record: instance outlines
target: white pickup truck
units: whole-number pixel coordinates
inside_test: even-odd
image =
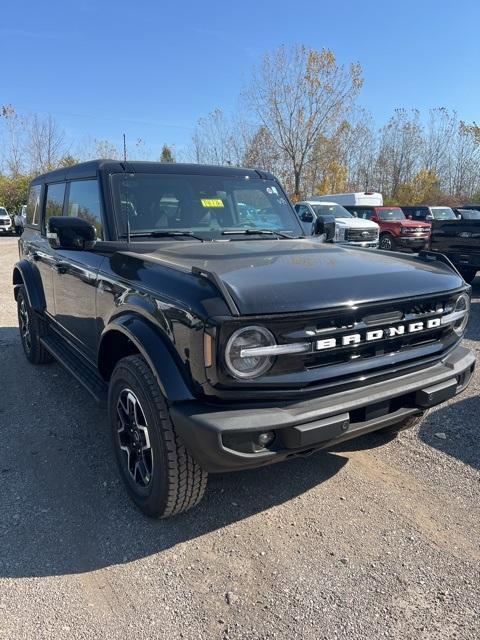
[[[12,232],[12,222],[10,217],[5,207],[0,207],[0,233],[5,235]]]
[[[311,235],[314,233],[315,223],[318,218],[330,219],[334,218],[335,222],[335,232],[332,242],[370,248],[377,248],[379,240],[379,225],[369,220],[359,219],[350,213],[342,206],[336,203],[313,198],[295,204],[295,209],[306,235]]]

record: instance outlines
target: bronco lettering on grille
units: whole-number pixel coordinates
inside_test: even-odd
[[[441,318],[432,318],[425,321],[418,321],[407,324],[392,326],[376,329],[369,330],[363,333],[353,333],[337,338],[333,337],[321,339],[316,341],[316,350],[325,350],[343,346],[347,346],[384,339],[389,339],[408,334],[441,327]]]

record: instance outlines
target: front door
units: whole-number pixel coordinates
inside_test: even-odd
[[[72,250],[58,249],[56,253],[56,266],[54,275],[55,320],[65,333],[66,337],[90,359],[94,361],[98,341],[96,315],[96,288],[99,269],[104,259],[103,255],[94,251]],[[99,240],[103,239],[103,217],[101,205],[98,179],[74,180],[68,184],[64,214],[85,219],[95,226]]]

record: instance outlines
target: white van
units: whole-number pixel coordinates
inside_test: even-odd
[[[295,204],[294,208],[301,223],[305,234],[310,235],[314,234],[315,222],[318,218],[330,219],[335,221],[335,230],[333,242],[338,243],[369,248],[377,248],[379,241],[379,225],[369,220],[359,219],[354,216],[342,206],[334,202],[322,201],[313,198]]]
[[[334,202],[342,205],[343,206],[357,206],[362,205],[379,206],[383,206],[383,197],[381,193],[375,192],[359,192],[355,193],[332,194],[319,196],[314,197],[315,201],[323,201]]]

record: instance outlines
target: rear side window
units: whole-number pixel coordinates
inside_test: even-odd
[[[87,221],[95,227],[98,239],[103,239],[102,205],[101,205],[99,185],[96,179],[91,180],[71,181],[70,186],[68,201],[67,215],[81,218]]]
[[[45,211],[45,228],[47,228],[49,218],[53,216],[62,216],[65,191],[66,184],[64,183],[48,184],[47,189]]]
[[[40,205],[41,185],[35,185],[30,188],[28,199],[26,215],[26,224],[33,226],[38,226],[40,219]]]
[[[360,209],[356,208],[358,209],[353,210],[356,214],[358,218],[365,219],[370,219],[374,212],[368,209]]]

